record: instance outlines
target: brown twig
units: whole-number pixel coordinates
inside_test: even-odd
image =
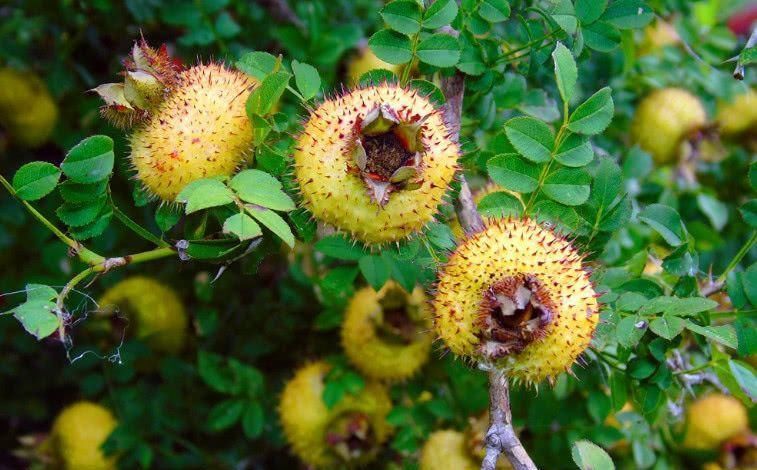
[[[257,3],[264,7],[274,19],[285,23],[289,23],[300,29],[304,29],[305,25],[302,21],[290,7],[287,0],[257,0]]]
[[[490,392],[490,422],[485,441],[486,451],[481,470],[494,470],[500,455],[505,454],[515,470],[535,470],[536,467],[518,438],[512,425],[508,380],[501,371],[494,369],[489,371]],[[460,124],[464,91],[464,76],[459,72],[455,72],[452,76],[442,77],[441,87],[446,99],[444,114],[445,120],[450,129],[453,138],[459,142]],[[456,212],[461,225],[467,234],[483,230],[484,225],[464,175],[460,173],[459,177],[461,185],[460,193],[455,203]],[[456,35],[457,32],[448,28],[444,33]]]

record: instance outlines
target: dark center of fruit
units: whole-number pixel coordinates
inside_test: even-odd
[[[506,355],[520,353],[532,342],[545,336],[547,327],[554,319],[555,308],[545,289],[535,276],[527,275],[520,275],[505,278],[492,284],[486,291],[481,303],[478,320],[480,330],[479,337],[483,340],[480,347],[483,354],[491,359],[498,359]]]
[[[366,166],[364,171],[369,174],[377,176],[384,180],[388,180],[394,173],[400,167],[408,164],[413,156],[413,152],[410,152],[400,138],[392,130],[380,135],[363,137],[363,144],[366,154]]]
[[[364,413],[354,411],[350,411],[337,416],[331,423],[328,431],[326,435],[326,442],[336,455],[345,462],[354,462],[365,458],[375,451],[375,436],[368,416]]]
[[[389,289],[379,301],[382,309],[382,314],[376,326],[377,334],[383,341],[390,343],[407,345],[414,341],[419,330],[418,308],[408,302],[408,295],[403,289]]]

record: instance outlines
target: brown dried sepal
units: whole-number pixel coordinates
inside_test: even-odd
[[[527,274],[507,277],[492,284],[484,293],[477,320],[481,338],[480,351],[483,356],[493,360],[499,359],[507,355],[520,353],[531,343],[546,336],[546,329],[555,317],[556,307],[542,284],[535,276]]]
[[[382,207],[387,203],[391,193],[400,190],[412,190],[420,188],[422,181],[422,155],[424,150],[421,140],[422,127],[425,119],[419,116],[413,116],[408,120],[403,120],[393,108],[383,103],[367,113],[365,117],[356,123],[353,139],[352,154],[354,166],[349,169],[359,174],[365,184],[371,200]]]

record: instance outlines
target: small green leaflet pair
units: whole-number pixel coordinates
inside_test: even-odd
[[[225,219],[223,226],[223,232],[234,236],[243,241],[262,236],[261,224],[270,230],[291,247],[294,246],[294,236],[287,222],[274,211],[287,212],[295,210],[295,205],[291,198],[283,191],[281,182],[264,171],[248,169],[237,174],[227,182],[222,178],[204,178],[188,184],[177,196],[176,201],[185,204],[185,213],[189,214],[206,209],[234,204],[239,208],[239,212]]]

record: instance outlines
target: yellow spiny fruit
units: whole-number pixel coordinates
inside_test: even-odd
[[[694,450],[710,451],[718,449],[723,442],[740,434],[748,429],[749,423],[746,409],[740,401],[733,397],[718,393],[714,393],[698,399],[689,405],[686,415],[686,424],[683,445],[686,448]]]
[[[674,26],[667,22],[662,20],[658,20],[643,29],[643,38],[639,45],[639,56],[651,54],[659,51],[664,47],[680,43],[680,38]]]
[[[757,90],[750,88],[749,90],[734,97],[731,102],[719,102],[716,118],[720,130],[723,135],[735,135],[747,132],[757,133]]]
[[[410,295],[394,282],[390,281],[378,293],[370,287],[362,288],[352,297],[346,311],[341,333],[343,347],[349,360],[366,376],[377,379],[398,380],[406,379],[415,373],[428,359],[433,340],[431,316],[426,304],[426,298],[421,287],[416,287]]]
[[[567,240],[529,219],[500,219],[486,222],[485,228],[461,242],[440,274],[434,304],[436,331],[452,352],[500,368],[513,380],[536,384],[546,378],[551,381],[560,373],[568,369],[589,344],[598,321],[598,303],[588,274],[584,269],[581,256]]]
[[[421,450],[420,465],[420,470],[476,470],[480,468],[482,462],[474,460],[472,455],[468,451],[465,434],[454,430],[440,430],[431,434]]]
[[[44,82],[34,74],[21,72],[10,68],[1,68],[0,73],[0,125],[6,128],[13,140],[22,146],[32,148],[37,147],[48,140],[55,126],[58,116],[58,108]]]
[[[452,140],[440,110],[416,91],[392,83],[356,89],[324,102],[312,112],[297,143],[294,155],[295,173],[305,204],[317,218],[367,243],[379,244],[398,240],[421,230],[426,223],[432,221],[457,168],[458,144]]]
[[[284,387],[279,406],[280,419],[286,438],[295,454],[305,463],[317,468],[337,468],[341,466],[360,466],[372,460],[389,435],[390,429],[385,419],[392,406],[387,390],[377,382],[370,382],[356,395],[347,394],[330,410],[323,401],[324,379],[331,367],[325,362],[320,360],[302,367]]]
[[[106,291],[98,303],[103,310],[113,310],[125,313],[130,321],[129,331],[134,331],[137,338],[145,339],[152,349],[158,352],[173,354],[178,353],[184,345],[186,340],[188,317],[181,300],[173,289],[153,279],[141,276],[133,276],[118,283]]]
[[[388,63],[378,58],[369,47],[364,46],[359,48],[356,54],[350,58],[347,64],[347,83],[351,86],[356,86],[359,82],[362,75],[373,70],[382,69],[392,72],[398,76],[402,70],[402,66]]]
[[[241,164],[252,147],[252,127],[245,110],[246,101],[256,81],[239,71],[228,69],[223,64],[213,64],[195,66],[179,73],[177,82],[168,95],[151,114],[149,120],[135,131],[130,138],[132,163],[136,171],[136,177],[150,193],[165,201],[174,201],[177,194],[190,182],[207,177],[232,175]]]
[[[678,88],[666,88],[657,90],[645,97],[638,106],[632,123],[631,130],[632,139],[653,156],[654,160],[659,164],[669,163],[677,158],[681,142],[690,134],[705,125],[707,118],[706,113],[699,99],[688,91]]]
[[[116,468],[116,458],[105,456],[100,448],[117,424],[116,420],[108,409],[96,403],[81,401],[68,406],[59,414],[54,423],[46,447],[52,451],[52,458],[58,465],[54,468],[61,468],[65,470],[110,470]]]

